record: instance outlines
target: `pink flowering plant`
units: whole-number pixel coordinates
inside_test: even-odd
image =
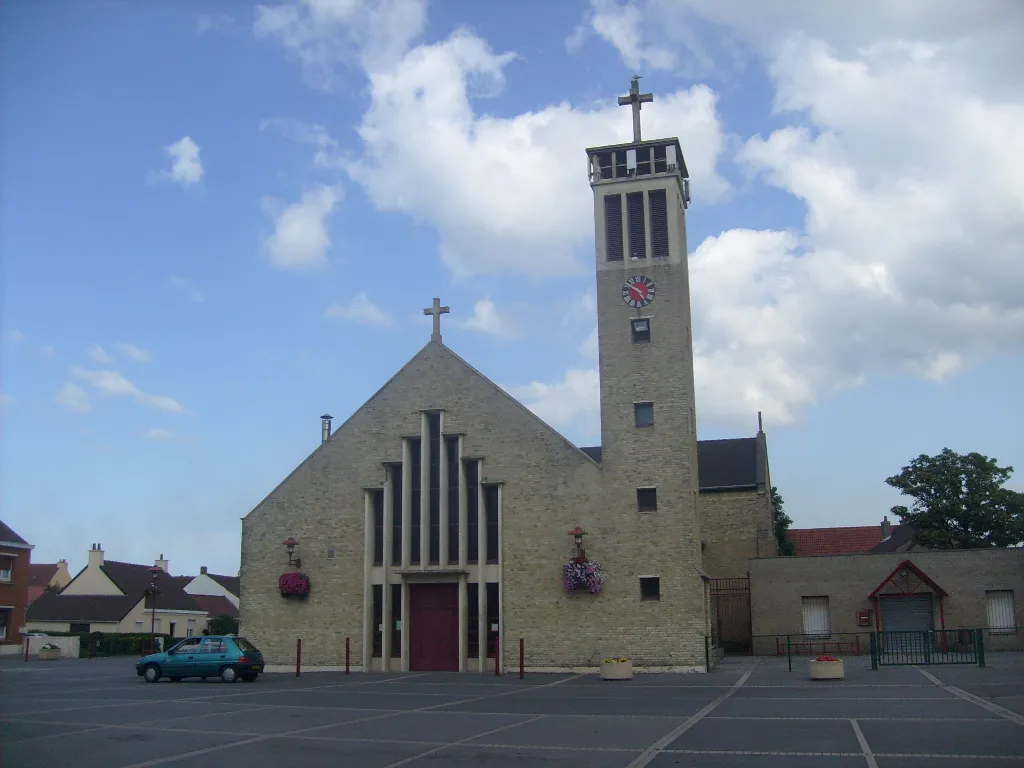
[[[604,574],[599,563],[595,561],[574,558],[564,564],[562,579],[564,587],[571,593],[585,588],[591,593],[601,593],[604,581]]]
[[[309,594],[311,586],[309,578],[304,574],[297,572],[290,572],[282,575],[279,580],[280,593],[284,597],[291,597],[304,598]]]

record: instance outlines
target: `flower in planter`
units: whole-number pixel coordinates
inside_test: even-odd
[[[821,655],[816,658],[816,661],[823,662],[837,662],[842,660],[837,657],[829,655]]]
[[[625,657],[620,657],[616,658],[608,658],[604,659],[604,663],[608,664],[617,663],[625,663],[629,662],[629,659]]]
[[[311,587],[309,578],[304,574],[297,572],[283,574],[279,580],[279,588],[283,597],[293,597],[304,598],[309,594]]]
[[[604,574],[598,562],[579,559],[574,559],[567,562],[563,567],[563,574],[562,578],[563,584],[570,593],[585,587],[590,593],[599,593],[602,589],[604,581]]]

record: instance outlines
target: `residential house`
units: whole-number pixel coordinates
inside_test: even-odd
[[[29,569],[28,596],[27,603],[29,606],[44,593],[49,590],[58,592],[66,586],[71,580],[66,559],[63,559],[56,563],[50,563],[30,564]]]
[[[897,524],[893,526],[886,515],[879,526],[860,526],[821,528],[790,529],[787,533],[796,550],[796,556],[844,555],[848,554],[905,552],[913,550],[913,528],[908,525]]]
[[[208,614],[184,588],[194,579],[190,577],[169,575],[168,562],[161,556],[153,566],[106,560],[100,544],[94,544],[89,551],[88,563],[59,594],[46,593],[36,600],[28,609],[27,626],[36,631],[145,633],[152,631],[178,638],[199,634],[207,626]],[[155,584],[156,589],[155,602],[149,592]]]
[[[21,630],[25,625],[25,614],[27,603],[30,558],[33,547],[6,524],[0,521],[0,645],[20,644],[22,640]]]
[[[222,615],[232,618],[238,618],[239,614],[238,610],[240,589],[238,576],[229,576],[209,573],[206,566],[202,566],[199,575],[193,578],[184,586],[184,591],[206,612],[211,620]]]

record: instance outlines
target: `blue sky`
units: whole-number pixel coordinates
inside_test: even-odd
[[[752,435],[763,411],[773,479],[798,527],[876,523],[899,498],[882,482],[920,452],[977,451],[1021,467],[1019,383],[1024,377],[1024,271],[1018,253],[1024,222],[1024,96],[1013,63],[1020,16],[940,2],[890,9],[880,0],[855,12],[730,2],[421,3],[417,0],[303,0],[268,5],[147,3],[9,2],[0,13],[4,37],[0,75],[0,248],[2,287],[2,518],[35,546],[36,563],[66,557],[76,572],[94,541],[113,559],[150,562],[163,552],[175,573],[237,570],[240,519],[317,445],[324,410],[342,422],[429,339],[421,310],[437,295],[453,309],[444,319],[444,342],[580,445],[598,443],[590,200],[583,149],[629,138],[630,114],[614,105],[636,71],[657,100],[644,108],[645,135],[679,135],[694,182],[689,227],[700,438]]]

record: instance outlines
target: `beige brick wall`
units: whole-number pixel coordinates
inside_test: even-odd
[[[705,543],[703,554],[704,569],[712,578],[731,578],[747,576],[749,558],[775,556],[776,547],[771,524],[772,508],[768,491],[746,490],[702,493],[699,498],[700,506],[702,537]]]
[[[985,627],[987,622],[985,598],[985,590],[1010,589],[1015,593],[1017,624],[1021,625],[1021,613],[1024,609],[1024,549],[995,549],[991,550],[929,551],[893,554],[766,558],[750,560],[753,633],[757,635],[802,633],[801,596],[825,595],[829,597],[832,633],[868,632],[874,629],[856,626],[857,610],[876,608],[866,597],[903,561],[909,559],[950,595],[942,600],[946,628]],[[935,614],[938,629],[939,612],[936,607]]]
[[[351,637],[353,662],[362,659],[364,487],[380,485],[384,477],[382,462],[401,460],[401,436],[420,434],[420,409],[444,409],[445,433],[464,433],[464,455],[483,457],[483,474],[490,482],[503,481],[503,658],[506,665],[518,664],[518,638],[524,637],[528,667],[589,665],[610,654],[627,654],[641,664],[692,666],[703,662],[702,595],[692,558],[685,557],[693,540],[683,532],[695,513],[675,506],[648,517],[637,514],[634,488],[601,493],[601,468],[441,345],[430,343],[243,520],[240,609],[241,631],[262,648],[269,664],[294,663],[295,639],[302,637],[304,664],[343,665],[345,636]],[[601,595],[567,595],[561,584],[561,567],[573,550],[568,531],[579,524],[589,532],[586,543],[590,556],[601,561],[608,577]],[[305,601],[281,598],[277,578],[289,568],[282,541],[290,535],[299,539],[302,570],[310,576],[313,591]],[[641,603],[637,576],[653,572],[662,578],[662,601]],[[336,548],[336,560],[325,559],[328,546]]]

